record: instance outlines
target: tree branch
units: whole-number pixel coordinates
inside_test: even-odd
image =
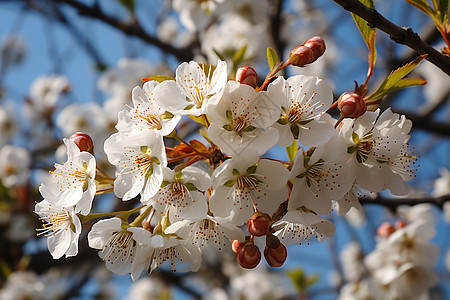
[[[427,60],[437,66],[447,74],[450,75],[450,58],[448,58],[423,41],[411,28],[402,28],[392,23],[375,10],[366,6],[357,0],[332,0],[341,6],[346,10],[355,14],[367,21],[369,26],[375,27],[388,34],[392,40],[393,40],[397,43],[406,45],[417,52],[419,54],[428,54]]]
[[[157,47],[166,53],[169,53],[173,55],[180,61],[188,61],[192,59],[194,55],[192,50],[190,47],[182,48],[177,48],[169,44],[163,42],[157,38],[147,33],[139,24],[123,22],[105,14],[98,6],[90,6],[74,0],[51,0],[56,3],[64,3],[76,9],[80,15],[84,15],[103,22],[111,26],[128,35],[135,36]]]
[[[360,203],[364,205],[371,204],[375,204],[384,206],[389,208],[394,211],[398,206],[405,205],[409,205],[411,206],[423,203],[428,203],[436,206],[442,210],[444,202],[450,201],[450,194],[439,197],[434,197],[412,198],[387,198],[380,196],[375,197],[377,198],[361,197],[359,199]]]

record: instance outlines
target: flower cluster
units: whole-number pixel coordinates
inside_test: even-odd
[[[64,164],[55,164],[51,183],[41,185],[40,191],[45,200],[36,204],[36,212],[45,223],[41,233],[49,234],[48,247],[54,258],[77,255],[81,224],[99,216],[90,212],[95,195],[113,191],[115,195],[125,201],[138,198],[141,205],[130,211],[101,214],[112,218],[102,219],[93,224],[88,235],[89,246],[98,250],[108,269],[118,274],[130,273],[134,280],[145,270],[153,271],[168,260],[173,271],[197,271],[201,264],[203,248],[208,245],[221,250],[231,239],[239,263],[247,269],[259,265],[262,256],[254,240],[266,238],[264,255],[270,266],[282,266],[287,256],[287,245],[306,242],[314,235],[320,242],[335,233],[335,225],[319,215],[328,215],[334,207],[342,216],[352,207],[361,208],[355,193],[362,188],[375,193],[387,188],[395,195],[407,194],[408,187],[405,182],[414,176],[412,167],[417,159],[409,153],[407,144],[411,122],[388,109],[381,114],[379,110],[362,112],[360,117],[335,120],[327,112],[333,105],[332,89],[325,81],[315,76],[297,75],[286,79],[271,72],[258,88],[256,71],[249,67],[237,70],[235,80],[229,80],[227,63],[219,60],[215,66],[195,62],[183,63],[178,67],[174,78],[163,76],[148,77],[143,87],[135,87],[132,91],[132,103],[118,114],[117,131],[104,142],[104,149],[108,160],[117,170],[113,179],[100,169],[92,152],[92,141],[80,132],[65,140],[68,159]],[[201,125],[204,141],[183,139],[177,132],[177,125],[183,116],[188,116]],[[286,147],[290,161],[282,161],[264,157],[265,153],[276,145]],[[314,52],[312,62],[326,50],[323,41],[316,36],[303,46]],[[175,147],[166,147],[168,138],[180,141]],[[293,63],[289,61],[280,68]]]
[[[437,283],[438,279],[436,273],[432,270],[438,258],[439,248],[429,241],[436,235],[430,205],[422,204],[408,209],[413,218],[409,219],[407,215],[396,221],[395,225],[389,222],[382,223],[378,229],[378,240],[376,249],[364,257],[358,243],[353,241],[341,254],[346,277],[349,281],[341,290],[340,299],[379,299],[421,299],[431,287]],[[405,215],[401,209],[399,215]]]

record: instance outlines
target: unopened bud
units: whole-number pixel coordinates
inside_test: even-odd
[[[315,60],[314,53],[312,49],[303,45],[300,45],[290,52],[289,56],[289,60],[292,64],[292,65],[301,67],[306,65],[314,61]]]
[[[407,225],[407,223],[405,221],[401,220],[397,220],[395,226],[396,229],[400,229],[406,227]]]
[[[240,265],[244,268],[251,269],[257,266],[259,263],[261,259],[261,254],[257,246],[252,243],[247,243],[240,249],[237,255],[237,260]]]
[[[279,247],[280,243],[279,239],[275,236],[271,234],[266,236],[266,246],[270,248],[274,249]]]
[[[309,48],[313,51],[314,55],[314,60],[315,60],[321,56],[322,56],[325,51],[326,48],[324,40],[320,37],[318,35],[307,40],[303,45]]]
[[[357,118],[364,114],[366,112],[367,108],[366,104],[364,100],[359,94],[352,92],[350,93],[345,93],[340,96],[338,100],[338,107],[341,112],[344,116],[345,117],[353,118]]]
[[[382,237],[383,238],[388,238],[391,234],[395,232],[396,229],[394,228],[392,224],[388,222],[384,222],[378,227],[377,232],[378,236]]]
[[[264,255],[267,262],[271,267],[281,267],[284,263],[286,261],[287,255],[287,250],[285,246],[281,243],[280,243],[278,247],[276,249],[266,246],[264,251]]]
[[[233,240],[231,245],[232,249],[233,252],[238,253],[243,246],[247,243],[247,241],[241,242],[237,240]]]
[[[253,216],[248,220],[247,224],[247,228],[250,234],[256,236],[261,236],[266,235],[271,225],[271,218],[268,214],[257,212],[255,212]]]
[[[240,83],[248,85],[254,88],[258,87],[257,86],[258,75],[254,69],[248,66],[244,66],[237,69],[235,77],[235,80]]]
[[[90,153],[93,154],[93,146],[94,148],[93,142],[90,136],[87,134],[81,132],[77,132],[73,134],[72,134],[69,139],[73,141],[81,151],[85,151]]]

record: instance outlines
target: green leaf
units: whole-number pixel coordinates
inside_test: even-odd
[[[170,80],[175,81],[175,79],[173,77],[161,75],[156,75],[158,76],[154,76],[146,77],[142,78],[141,80],[145,82],[150,81],[156,81],[160,83],[164,81]]]
[[[368,25],[367,21],[356,15],[352,13],[352,16],[365,42],[369,50],[369,68],[372,69],[375,64],[376,59],[375,38],[376,29]],[[375,9],[375,6],[372,0],[360,0],[361,3],[370,8]]]
[[[448,12],[449,0],[433,0],[433,2],[437,15],[438,18],[441,22],[443,24],[447,23]]]
[[[410,79],[403,79],[406,75],[410,73],[421,61],[427,57],[427,54],[425,54],[420,56],[411,62],[397,69],[390,73],[377,90],[368,96],[365,100],[375,100],[380,99],[385,95],[406,87],[414,85],[422,85],[426,83],[426,80],[414,78]]]
[[[296,154],[298,150],[297,140],[293,140],[295,141],[290,146],[286,147],[286,151],[290,162],[292,162],[293,161]]]
[[[213,52],[217,55],[220,60],[225,61],[226,61],[225,57],[215,49],[213,47]]]
[[[233,168],[232,173],[235,177],[241,176],[240,175],[240,173],[237,169]]]
[[[419,9],[431,17],[434,17],[436,13],[435,12],[429,5],[426,0],[404,0],[406,1],[410,4]]]
[[[273,48],[269,47],[268,47],[266,52],[268,63],[271,72],[277,65],[278,61],[278,57],[276,52]]]
[[[303,270],[301,269],[294,269],[296,270],[291,270],[286,272],[286,273],[293,284],[295,288],[298,292],[303,293],[305,292],[319,280],[319,275],[317,275],[307,276]]]
[[[240,49],[235,52],[232,58],[232,61],[235,68],[243,61],[245,53],[247,49],[247,44]]]
[[[130,13],[134,14],[135,2],[134,0],[118,0],[118,2],[122,4]]]

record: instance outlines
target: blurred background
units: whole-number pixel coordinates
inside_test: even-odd
[[[428,85],[408,88],[383,99],[382,108],[388,107],[414,121],[409,145],[420,158],[416,178],[409,182],[412,191],[407,197],[395,198],[387,192],[362,201],[365,211],[351,210],[346,216],[328,215],[337,228],[335,235],[324,242],[313,240],[308,244],[290,246],[288,258],[283,267],[274,269],[263,263],[255,270],[245,270],[239,267],[230,248],[221,252],[205,251],[201,270],[196,273],[173,273],[164,267],[133,282],[129,275],[117,276],[107,270],[94,249],[88,248],[85,229],[80,239],[80,251],[76,257],[53,260],[48,251],[45,236],[36,236],[36,229],[42,226],[37,215],[33,213],[35,201],[41,201],[37,186],[47,180],[54,163],[64,161],[65,149],[60,147],[62,139],[79,130],[91,135],[98,164],[113,175],[114,171],[108,164],[103,149],[103,141],[115,131],[118,112],[131,102],[131,90],[142,83],[141,78],[154,75],[172,75],[180,62],[193,60],[214,64],[220,56],[235,68],[245,65],[252,66],[262,79],[269,71],[266,59],[266,46],[274,48],[281,60],[286,60],[290,51],[312,36],[319,35],[325,40],[327,50],[319,60],[305,68],[289,67],[284,75],[307,74],[325,78],[333,87],[336,101],[340,94],[353,91],[354,82],[363,83],[367,72],[367,48],[350,14],[331,0],[171,0],[0,0],[0,299],[338,299],[363,299],[364,281],[371,276],[363,260],[377,245],[377,228],[384,222],[426,220],[437,232],[431,241],[439,247],[439,259],[432,269],[439,281],[420,299],[450,299],[450,207],[445,205],[450,198],[450,77],[426,60],[413,71],[412,76],[427,79]],[[412,28],[425,41],[437,49],[444,47],[443,39],[429,17],[405,1],[377,0],[375,4],[379,12],[398,26]],[[414,51],[393,41],[384,32],[378,32],[376,39],[378,58],[368,91],[373,91],[389,72],[418,57]],[[132,208],[138,201],[123,203],[113,195],[103,195],[94,202],[94,212]],[[188,118],[181,123],[182,135],[188,138],[198,129]],[[287,157],[282,147],[270,150],[267,156],[282,159]],[[247,49],[242,57],[237,54],[245,45]],[[347,295],[343,291],[350,286],[354,289]]]

